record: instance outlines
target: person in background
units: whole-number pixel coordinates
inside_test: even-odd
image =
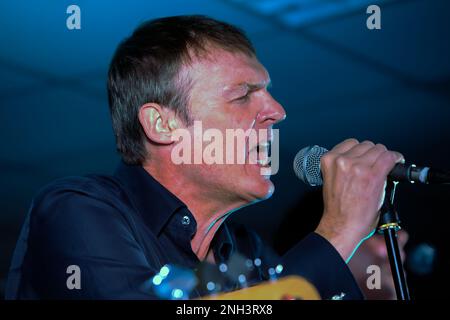
[[[383,235],[376,234],[364,242],[359,248],[348,264],[349,267],[367,300],[396,300],[396,295],[395,288],[389,263],[389,259],[385,242]],[[375,265],[380,267],[380,289],[376,288],[370,289],[367,283],[367,281],[371,273],[367,272],[369,266]],[[405,261],[405,255],[404,247],[408,240],[409,236],[405,230],[401,230],[398,234],[398,241],[401,251],[402,261]]]

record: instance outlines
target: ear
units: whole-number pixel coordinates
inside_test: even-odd
[[[172,138],[172,133],[178,126],[178,120],[174,112],[155,103],[147,103],[142,106],[139,111],[139,120],[141,124],[148,139],[158,144],[163,144],[168,145],[173,143]]]

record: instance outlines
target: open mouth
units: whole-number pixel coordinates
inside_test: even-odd
[[[253,164],[256,164],[261,167],[270,167],[271,163],[271,142],[269,141],[258,143],[253,149],[256,155],[256,160],[254,163],[250,162]],[[253,160],[255,159],[250,159]]]

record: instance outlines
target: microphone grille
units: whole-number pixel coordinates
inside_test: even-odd
[[[321,157],[329,150],[319,146],[315,145],[313,146],[309,146],[302,149],[298,152],[294,159],[293,166],[296,176],[305,183],[311,186],[319,186],[323,184],[323,182],[320,167],[320,163]]]

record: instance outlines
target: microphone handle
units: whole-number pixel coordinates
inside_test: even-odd
[[[420,167],[413,164],[408,165],[402,164],[396,164],[392,171],[389,174],[389,178],[394,181],[398,181],[400,182],[404,181],[412,183],[437,184],[443,184],[450,183],[450,172],[446,171],[431,169],[428,167]]]

